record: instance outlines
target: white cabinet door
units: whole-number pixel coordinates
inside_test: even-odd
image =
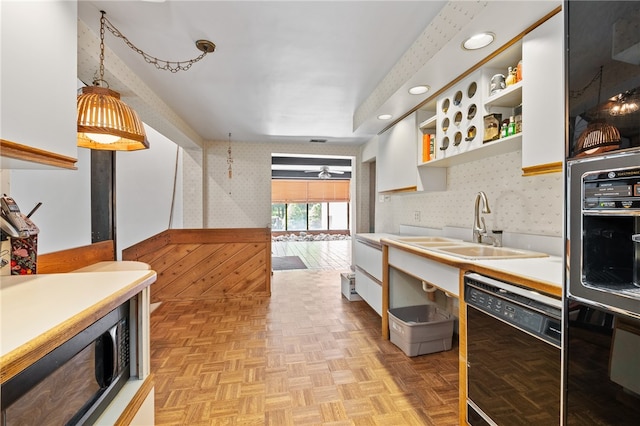
[[[76,139],[77,57],[77,1],[55,1],[21,2],[2,2],[1,25],[2,49],[1,53],[2,121],[1,139],[73,158],[77,157]]]
[[[564,119],[564,61],[563,48],[564,22],[563,13],[560,12],[532,31],[523,38],[522,54],[523,58],[523,122],[522,167],[527,173],[527,168],[555,163],[563,161],[565,144]]]
[[[378,142],[378,153],[376,161],[377,167],[377,192],[405,190],[416,190],[418,179],[417,161],[418,141],[418,124],[416,120],[416,113],[414,112],[399,122],[379,137]]]

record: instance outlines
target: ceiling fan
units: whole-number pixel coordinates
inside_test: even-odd
[[[323,179],[328,179],[332,177],[332,174],[344,174],[344,172],[343,171],[335,170],[331,170],[329,166],[322,166],[321,165],[320,170],[305,170],[305,173],[314,173],[318,172],[318,178]]]

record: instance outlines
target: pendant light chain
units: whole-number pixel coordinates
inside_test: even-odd
[[[100,53],[99,60],[100,58],[99,69],[99,76],[94,77],[93,86],[99,86],[104,82],[108,88],[108,83],[104,79],[104,61],[105,57],[104,54],[104,50],[105,44],[104,46],[105,24],[105,12],[101,12],[102,16],[100,20]]]
[[[101,37],[103,37],[104,31],[103,24],[117,38],[122,39],[127,46],[142,56],[147,63],[152,64],[159,70],[166,70],[175,73],[188,70],[191,66],[199,61],[209,53],[215,51],[215,44],[211,43],[211,42],[199,40],[195,45],[204,52],[195,58],[185,61],[168,61],[159,59],[146,53],[131,42],[105,17],[106,12],[101,11],[102,15],[101,22]]]
[[[571,90],[570,89],[569,94],[571,98],[578,98],[582,96],[599,78],[600,80],[600,88],[601,86],[601,82],[603,67],[601,66],[598,72],[594,76],[589,83],[586,84],[582,89],[578,90]]]
[[[602,82],[603,76],[603,66],[600,66],[599,75],[599,81],[598,96],[597,105],[600,105],[601,101]]]

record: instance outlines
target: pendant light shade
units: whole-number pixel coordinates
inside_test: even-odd
[[[602,85],[603,67],[601,66],[597,76],[599,80],[598,99],[596,116],[581,134],[578,140],[576,148],[576,157],[588,155],[592,155],[614,150],[619,148],[620,140],[620,134],[617,128],[605,120],[601,116],[601,107],[600,100],[602,89]]]
[[[590,123],[580,136],[577,143],[576,152],[577,157],[596,154],[618,149],[620,144],[620,134],[617,128],[612,125],[607,123],[602,120],[596,120]]]
[[[78,95],[77,102],[77,146],[86,148],[100,150],[117,150],[130,151],[150,148],[147,140],[143,125],[136,112],[120,100],[120,94],[105,87],[90,86],[82,88],[82,94]]]
[[[101,10],[100,27],[100,52],[99,75],[95,78],[92,86],[82,88],[82,92],[77,98],[77,146],[96,150],[125,151],[148,149],[149,145],[142,123],[135,111],[120,100],[120,94],[110,89],[104,78],[104,37],[106,21],[105,12]],[[100,86],[105,83],[106,87]]]

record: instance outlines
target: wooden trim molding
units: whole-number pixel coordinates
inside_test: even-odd
[[[398,189],[383,191],[381,191],[377,194],[384,195],[389,195],[401,193],[412,192],[416,192],[417,190],[417,186],[409,186],[411,187],[398,188]]]
[[[45,254],[38,255],[37,262],[37,268],[36,270],[38,274],[65,273],[69,272],[103,261],[115,261],[114,243],[113,239],[104,241],[85,246],[77,247]]]
[[[153,373],[146,378],[141,386],[134,395],[130,402],[114,424],[114,426],[125,426],[130,425],[151,391],[154,387],[155,383],[155,378]]]
[[[522,168],[523,172],[523,176],[533,176],[543,174],[562,172],[563,164],[562,162],[552,162],[554,163],[549,163],[532,166],[524,167]]]
[[[390,340],[389,321],[388,312],[390,304],[389,273],[389,246],[383,243],[382,248],[383,271],[382,272],[382,309],[381,318],[382,338],[385,340]]]
[[[52,152],[32,147],[3,139],[0,139],[0,156],[9,158],[61,168],[75,170],[77,169],[76,165],[77,159]]]
[[[467,347],[467,306],[464,300],[464,276],[467,271],[463,269],[460,270],[459,283],[460,293],[458,314],[459,353],[459,425],[468,425],[466,418],[467,410],[467,366],[468,362]]]

